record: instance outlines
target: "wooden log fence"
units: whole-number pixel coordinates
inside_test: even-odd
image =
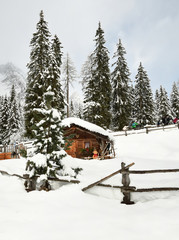
[[[123,195],[123,199],[121,203],[129,205],[130,204],[134,204],[134,203],[131,199],[131,193],[142,192],[147,192],[166,191],[179,191],[179,187],[163,187],[141,188],[137,188],[134,186],[130,186],[130,174],[147,174],[164,173],[179,172],[179,169],[168,169],[148,170],[130,170],[128,169],[134,165],[134,163],[132,163],[126,166],[122,161],[121,165],[121,169],[120,169],[101,179],[83,188],[82,189],[83,192],[87,191],[87,190],[96,186],[108,188],[111,188],[120,189]],[[3,175],[14,176],[22,179],[25,180],[25,184],[26,190],[27,192],[32,191],[36,189],[36,184],[37,178],[40,176],[33,177],[35,178],[30,178],[28,174],[24,174],[23,176],[16,174],[9,174],[8,172],[0,170],[0,173]],[[117,185],[105,184],[101,183],[118,174],[122,174],[122,184],[121,186]],[[79,184],[80,182],[79,180],[75,179],[68,180],[66,179],[52,178],[48,178],[48,180],[53,181],[68,183],[72,183]]]
[[[135,203],[132,201],[131,200],[131,193],[140,192],[147,192],[166,191],[179,191],[179,187],[167,187],[147,188],[137,188],[134,186],[130,186],[130,174],[147,174],[160,173],[164,173],[179,172],[179,169],[168,169],[148,170],[129,170],[130,167],[134,165],[134,163],[130,164],[126,166],[122,161],[121,165],[121,169],[105,177],[100,180],[95,182],[82,189],[82,191],[85,191],[95,186],[108,187],[116,188],[120,189],[123,194],[123,199],[121,203],[128,205],[133,204]],[[122,186],[114,186],[107,184],[100,183],[110,178],[119,173],[123,174],[122,175]]]
[[[116,175],[117,174],[122,172],[122,167],[121,169],[103,178],[91,184],[86,187],[83,188],[82,191],[85,191],[95,186],[108,179]],[[126,169],[134,165],[134,163],[132,163],[127,166],[124,168]]]

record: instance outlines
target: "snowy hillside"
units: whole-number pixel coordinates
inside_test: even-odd
[[[5,94],[9,95],[11,89],[13,84],[14,84],[16,90],[19,97],[23,97],[24,95],[26,80],[24,75],[23,72],[11,63],[7,63],[7,64],[0,65],[0,84],[1,86],[0,91],[0,95],[5,95]]]
[[[108,189],[100,187],[95,187],[82,193],[81,189],[89,184],[106,176],[111,173],[120,169],[122,161],[126,163],[136,163],[130,170],[137,170],[179,168],[179,129],[169,130],[152,132],[148,134],[136,134],[127,136],[119,136],[115,138],[116,159],[106,160],[102,161],[96,160],[86,160],[74,159],[68,156],[63,160],[67,166],[70,164],[84,168],[79,177],[81,184],[70,184],[64,185],[56,190],[48,192],[38,191],[27,193],[24,190],[23,182],[17,178],[0,175],[0,210],[1,214],[0,223],[0,239],[7,240],[50,240],[72,240],[116,240],[120,239],[133,240],[168,240],[169,238],[173,240],[178,240],[179,210],[179,192],[164,192],[132,193],[132,200],[136,201],[134,205],[127,206],[120,203],[122,199],[122,195],[119,189]],[[179,173],[167,173],[163,174],[131,175],[131,185],[138,188],[143,187],[179,187]],[[25,166],[25,159],[0,161],[0,169],[12,173],[23,174]],[[117,175],[104,183],[108,184],[121,185],[121,176]]]

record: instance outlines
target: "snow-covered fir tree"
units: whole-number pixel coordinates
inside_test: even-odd
[[[92,54],[92,78],[88,82],[86,88],[84,100],[85,107],[84,109],[85,119],[93,123],[105,128],[109,128],[111,120],[110,106],[111,98],[111,88],[110,79],[109,60],[108,51],[105,45],[104,32],[101,27],[100,22],[95,36],[95,49]]]
[[[62,55],[63,57],[62,48],[63,48],[61,43],[57,35],[56,34],[52,40],[52,48],[54,55],[56,59],[56,63],[59,69],[61,68],[62,62]]]
[[[27,164],[27,170],[29,170],[31,178],[40,175],[39,181],[40,189],[48,190],[52,189],[48,180],[49,177],[58,177],[63,174],[63,166],[61,163],[61,159],[66,155],[64,151],[65,143],[63,135],[63,128],[61,122],[62,118],[62,114],[58,111],[57,107],[53,107],[55,100],[55,92],[53,88],[53,74],[48,79],[49,84],[44,94],[44,108],[37,108],[36,110],[37,114],[43,115],[43,119],[37,123],[36,133],[36,137],[34,142],[34,146],[38,149],[35,151],[37,155],[29,160]],[[43,163],[39,165],[38,158],[43,158]]]
[[[9,102],[7,96],[5,96],[4,99],[3,104],[1,110],[1,136],[2,142],[3,144],[8,143],[8,135],[9,137],[8,131],[8,127],[9,111]]]
[[[130,87],[130,91],[131,103],[131,120],[129,124],[130,126],[133,120],[134,118],[135,120],[135,89],[133,85],[133,83]]]
[[[11,91],[11,93],[9,105],[9,109],[8,126],[7,124],[8,131],[7,136],[8,142],[13,142],[17,140],[17,133],[18,135],[20,130],[21,124],[20,114],[17,102],[15,88],[13,84]]]
[[[154,108],[155,115],[155,119],[158,121],[161,119],[159,115],[159,101],[160,103],[159,98],[159,93],[158,88],[155,92]]]
[[[3,96],[0,96],[0,117],[1,121],[0,126],[0,144],[2,144],[2,111],[4,100]]]
[[[171,107],[167,92],[166,91],[164,87],[160,86],[159,93],[159,106],[158,104],[159,110],[159,115],[160,119],[161,119],[166,116],[168,115],[172,117],[173,116]]]
[[[62,56],[62,48],[61,43],[56,34],[52,40],[52,53],[55,60],[52,66],[54,68],[53,71],[55,75],[54,78],[56,82],[52,84],[55,84],[56,88],[54,91],[57,99],[56,99],[58,103],[57,109],[62,113],[62,116],[64,116],[64,110],[65,106],[64,93],[62,89],[61,78],[61,74]]]
[[[179,79],[177,82],[177,87],[179,92]]]
[[[29,156],[26,169],[29,174],[31,179],[34,179],[39,176],[36,186],[37,189],[50,190],[51,188],[49,181],[49,178],[54,177],[58,177],[63,174],[67,175],[70,174],[64,171],[64,167],[61,161],[66,154],[64,150],[66,144],[64,139],[63,128],[61,121],[63,117],[64,111],[63,107],[64,105],[64,101],[61,89],[61,85],[59,81],[60,77],[60,72],[59,68],[60,64],[59,55],[55,50],[58,45],[53,42],[52,47],[49,47],[49,40],[50,34],[42,12],[40,14],[40,21],[37,25],[37,33],[34,34],[31,42],[32,50],[30,56],[31,60],[28,66],[29,68],[28,82],[26,98],[26,118],[29,114],[30,119],[30,123],[26,120],[26,134],[29,138],[33,137],[33,145],[35,149],[35,156]],[[76,171],[71,169],[70,175],[76,176]],[[28,180],[26,183],[26,188],[28,185]],[[42,51],[41,55],[39,51]]]
[[[39,121],[39,120],[43,118],[43,114],[37,114],[33,109],[40,108],[44,108],[44,101],[43,97],[44,91],[44,86],[48,73],[47,69],[49,64],[50,41],[49,39],[51,35],[48,29],[48,24],[44,19],[44,15],[42,10],[40,13],[40,19],[36,26],[37,30],[33,35],[30,44],[31,50],[30,57],[30,61],[27,66],[28,68],[27,84],[25,104],[25,126],[26,134],[25,132],[26,137],[30,138],[34,138],[36,133],[33,131]]]
[[[70,115],[70,85],[73,86],[73,84],[72,84],[75,80],[77,76],[76,71],[74,64],[69,56],[68,52],[65,58],[64,57],[62,68],[63,74],[64,90],[65,92],[66,106],[67,107],[66,114],[68,118]]]
[[[174,117],[175,117],[179,118],[179,89],[178,89],[176,84],[175,81],[172,87],[172,90],[170,99],[172,111],[174,115]]]
[[[94,109],[97,108],[98,103],[94,101],[95,89],[95,85],[93,79],[93,64],[94,66],[93,57],[94,55],[92,54],[90,55],[89,55],[85,63],[83,64],[82,69],[82,88],[84,95],[84,101],[83,112],[83,116],[86,121],[93,122],[95,121],[95,114]]]
[[[152,92],[149,79],[147,73],[142,65],[142,63],[140,63],[136,77],[135,84],[135,113],[136,119],[140,125],[141,126],[143,126],[147,124],[152,124],[155,122],[154,109],[154,104]]]
[[[22,102],[18,102],[18,106],[20,119],[20,124],[22,131],[23,133],[24,131],[25,128],[24,123],[24,106],[20,103]],[[21,134],[23,135],[25,134]]]
[[[129,79],[130,74],[125,57],[126,52],[123,46],[122,45],[121,41],[119,38],[119,42],[117,45],[117,50],[114,54],[113,59],[114,57],[115,61],[112,65],[114,68],[111,74],[112,94],[111,102],[112,110],[112,128],[115,130],[122,130],[124,126],[128,125],[130,120],[131,112],[131,104],[132,102],[130,84],[130,77]]]

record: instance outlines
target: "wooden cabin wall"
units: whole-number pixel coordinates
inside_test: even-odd
[[[81,149],[84,149],[85,148],[85,144],[88,143],[89,143],[89,147],[92,148],[96,148],[99,152],[100,147],[99,144],[95,138],[94,139],[90,138],[85,138],[87,139],[74,139],[74,140],[71,146],[70,145],[70,149],[66,151],[67,153],[73,157],[81,158],[82,156]]]
[[[69,133],[75,134],[75,137],[73,138],[73,142],[69,149],[66,152],[73,157],[80,158],[82,158],[83,157],[81,151],[81,149],[84,149],[86,143],[89,143],[89,147],[91,148],[95,148],[99,151],[100,150],[100,146],[95,136],[85,131],[81,131],[81,130],[75,128],[71,128]]]

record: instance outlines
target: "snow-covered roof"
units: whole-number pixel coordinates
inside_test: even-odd
[[[111,138],[111,137],[110,133],[109,133],[101,127],[92,123],[86,121],[78,118],[72,117],[68,117],[70,118],[67,118],[62,121],[62,125],[66,126],[64,127],[69,127],[74,124],[83,128],[92,132],[94,132],[102,135]]]

